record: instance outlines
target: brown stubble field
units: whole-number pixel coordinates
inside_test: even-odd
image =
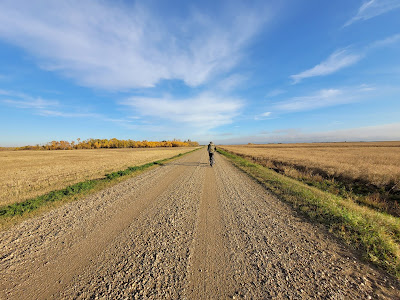
[[[396,205],[395,210],[399,210],[397,198],[400,191],[400,141],[392,142],[371,142],[349,143],[320,143],[300,144],[230,145],[221,147],[236,154],[242,155],[293,178],[309,180],[316,182],[326,180],[335,181],[336,187],[346,185],[349,190],[369,196],[362,200],[378,208],[387,205]],[[391,203],[386,203],[390,197]]]
[[[191,147],[176,147],[172,148],[150,148],[106,149],[67,150],[53,151],[0,151],[0,163],[1,167],[0,180],[0,206],[6,205],[26,200],[49,192],[55,190],[64,188],[69,185],[89,179],[102,178],[107,173],[125,169],[126,167],[141,165],[146,163],[164,159],[195,149]]]

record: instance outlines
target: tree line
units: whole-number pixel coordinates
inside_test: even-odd
[[[115,148],[144,148],[167,147],[198,147],[200,143],[189,140],[183,141],[175,139],[171,141],[151,141],[143,140],[145,141],[124,140],[120,140],[115,138],[109,139],[89,139],[81,141],[78,137],[77,141],[52,141],[46,144],[42,145],[36,144],[38,145],[32,146],[31,145],[15,148],[18,150],[62,150],[85,149]]]

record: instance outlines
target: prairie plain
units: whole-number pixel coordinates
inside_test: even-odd
[[[400,286],[396,279],[366,264],[324,229],[301,218],[293,209],[235,166],[226,158],[217,153],[215,167],[208,166],[208,152],[204,148],[166,163],[162,167],[154,168],[80,199],[66,204],[0,232],[0,299],[7,299],[391,299],[400,299]],[[382,223],[378,216],[368,228],[368,235]],[[331,199],[318,192],[315,197],[322,201]],[[286,177],[268,170],[273,176]]]
[[[0,151],[0,163],[2,172],[0,174],[0,206],[7,205],[23,201],[51,191],[64,188],[67,186],[84,180],[102,178],[105,174],[123,169],[131,166],[135,166],[158,160],[160,160],[193,150],[196,147],[174,147],[172,148],[148,148],[104,149],[67,150],[53,151]]]
[[[223,146],[223,148],[236,153],[271,160],[269,161],[284,162],[293,165],[305,166],[311,168],[324,170],[329,174],[333,176],[342,175],[355,179],[362,178],[378,186],[382,186],[400,179],[400,142],[369,142],[367,143],[323,143],[301,144],[278,144],[256,145],[241,145]]]
[[[268,144],[260,145],[256,144],[220,146],[224,149],[233,153],[252,160],[285,175],[320,187],[336,194],[357,198],[356,201],[399,216],[400,212],[399,202],[400,198],[400,141],[392,142],[360,142],[292,144]]]

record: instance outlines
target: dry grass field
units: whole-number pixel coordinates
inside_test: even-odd
[[[152,148],[102,149],[46,151],[0,151],[0,163],[1,167],[0,180],[0,206],[6,205],[22,201],[55,190],[64,188],[69,185],[89,179],[102,178],[107,173],[124,169],[130,166],[135,166],[171,157],[195,149],[190,147],[175,147],[173,148]]]
[[[234,145],[221,147],[236,154],[253,159],[253,160],[293,178],[310,180],[317,182],[329,180],[338,183],[335,188],[345,185],[347,189],[363,195],[368,195],[367,199],[362,199],[370,204],[378,207],[385,206],[388,199],[397,200],[400,189],[400,142],[371,142],[369,143],[322,143],[298,144]],[[399,203],[392,201],[396,208]]]
[[[378,143],[324,143],[302,144],[284,144],[252,145],[223,146],[224,149],[240,154],[266,159],[271,161],[287,163],[289,165],[294,165],[307,167],[311,169],[320,169],[326,171],[328,175],[337,176],[342,175],[354,179],[364,179],[378,186],[383,186],[400,180],[400,142],[382,142]]]

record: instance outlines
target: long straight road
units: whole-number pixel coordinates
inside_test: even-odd
[[[355,299],[400,298],[396,283],[385,275],[360,262],[354,255],[327,234],[324,229],[306,222],[283,203],[218,154],[214,168],[207,165],[207,152],[202,149],[161,167],[153,169],[82,200],[69,204],[0,233],[0,299],[242,299],[306,299],[310,298],[333,299]]]

